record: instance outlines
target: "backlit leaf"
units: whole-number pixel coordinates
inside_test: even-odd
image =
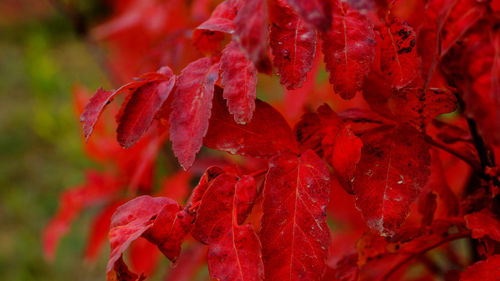
[[[330,7],[330,2],[327,0],[288,0],[289,3],[298,13],[305,21],[311,24],[320,30],[324,30],[329,28],[331,20]]]
[[[248,214],[247,201],[253,201],[253,196],[244,196],[248,194],[255,194],[256,188],[253,179],[244,177],[238,181],[234,175],[223,174],[213,180],[203,196],[194,227],[192,233],[194,237],[209,246],[208,255],[208,264],[210,275],[213,279],[222,281],[237,280],[241,281],[248,280],[262,280],[263,274],[263,266],[260,251],[260,242],[251,224],[239,225]],[[237,219],[241,215],[243,219]]]
[[[224,88],[223,95],[226,100],[229,111],[234,117],[235,121],[240,124],[245,124],[251,120],[255,109],[256,90],[257,80],[257,71],[252,61],[250,61],[242,51],[237,43],[234,41],[226,46],[222,53],[220,65],[222,72],[222,78],[221,83]]]
[[[265,0],[245,0],[239,10],[237,15],[234,20],[235,31],[232,39],[237,41],[245,52],[250,60],[254,63],[258,70],[267,73],[271,72],[271,67],[267,52],[267,39],[268,35],[267,16],[267,6]]]
[[[173,95],[172,111],[169,118],[170,124],[170,139],[172,142],[172,148],[181,165],[184,169],[188,169],[193,164],[196,155],[201,148],[203,139],[207,131],[211,110],[214,87],[219,75],[219,63],[213,63],[211,59],[207,58],[202,58],[188,65],[181,73],[178,78],[175,91]]]
[[[296,145],[290,128],[286,121],[281,114],[268,104],[260,100],[256,100],[256,109],[251,121],[244,125],[236,123],[225,107],[225,105],[220,93],[216,93],[213,103],[212,115],[210,119],[210,125],[207,134],[204,139],[204,144],[208,147],[219,150],[226,151],[232,154],[236,154],[255,157],[269,157],[279,152],[288,151],[296,151]]]
[[[330,184],[330,173],[325,163],[312,151],[308,150],[299,157],[293,154],[285,153],[272,158],[269,164],[269,170],[265,180],[262,225],[260,236],[263,248],[263,258],[265,269],[266,280],[320,280],[325,266],[330,239],[330,232],[326,220],[326,207],[328,203]]]
[[[175,77],[169,68],[167,71],[166,77],[160,80],[153,80],[137,89],[131,94],[130,98],[124,106],[123,113],[118,121],[117,136],[118,142],[125,148],[131,147],[133,145],[139,140],[152,123],[153,119],[161,107],[168,97],[175,83]]]
[[[230,34],[234,33],[235,28],[233,21],[236,16],[241,5],[242,1],[238,0],[226,0],[217,6],[208,20],[207,20],[197,27],[193,32],[192,39],[196,47],[202,51],[213,52],[217,50],[220,46],[221,41],[225,38],[225,34]]]
[[[154,198],[149,196],[144,195],[136,198],[119,207],[111,218],[111,222],[109,235],[111,251],[107,267],[108,272],[112,270],[116,261],[120,259],[122,254],[134,240],[138,238],[153,225],[155,219],[163,208],[167,205],[177,206],[179,208],[177,203],[169,198],[163,197]]]
[[[420,59],[417,54],[416,43],[416,35],[412,28],[402,18],[392,17],[390,19],[382,28],[381,34],[382,40],[380,63],[381,71],[394,88],[399,89],[405,87],[416,79],[418,75],[420,66]]]
[[[406,125],[403,125],[394,129],[384,130],[368,133],[362,136],[363,145],[361,159],[354,177],[353,191],[356,195],[356,205],[361,211],[369,227],[383,235],[390,236],[394,235],[406,218],[410,205],[420,193],[427,181],[429,174],[430,159],[429,146],[415,129]]]
[[[351,99],[361,90],[364,79],[370,70],[371,64],[375,56],[375,35],[373,31],[373,25],[366,17],[354,9],[350,8],[348,4],[340,1],[333,1],[333,14],[332,25],[329,31],[322,33],[323,47],[323,51],[325,58],[326,68],[330,73],[330,81],[334,86],[335,92],[339,94],[345,99]]]
[[[273,63],[280,77],[280,83],[290,90],[300,88],[306,79],[306,74],[311,70],[316,50],[316,33],[313,27],[306,23],[287,4],[284,0],[271,0],[269,10],[271,23],[270,34],[270,44],[273,56]]]

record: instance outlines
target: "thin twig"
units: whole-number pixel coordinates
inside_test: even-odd
[[[476,172],[480,172],[481,170],[480,164],[476,160],[466,156],[467,155],[463,155],[447,146],[439,142],[434,140],[433,138],[428,135],[424,135],[424,140],[430,144],[451,154],[462,160],[471,166]]]
[[[397,264],[389,271],[383,276],[381,278],[379,281],[382,281],[389,280],[389,277],[405,264],[414,258],[419,256],[445,243],[460,239],[469,237],[471,232],[467,231],[463,232],[452,234],[437,242],[431,245],[416,253],[410,255],[406,258],[401,261]]]

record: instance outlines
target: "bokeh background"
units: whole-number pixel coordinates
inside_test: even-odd
[[[84,178],[84,169],[93,165],[83,153],[81,131],[76,111],[72,103],[72,88],[76,85],[84,85],[90,89],[95,89],[100,85],[110,85],[88,46],[82,39],[73,21],[56,9],[49,0],[0,0],[0,210],[0,280],[103,280],[108,252],[107,246],[101,253],[96,264],[85,263],[82,259],[90,218],[96,213],[92,210],[86,212],[75,221],[69,234],[62,240],[55,259],[52,263],[47,262],[42,255],[41,235],[43,228],[57,210],[59,194],[65,189],[82,182]],[[100,0],[73,1],[89,22],[97,22],[106,15],[106,6]]]

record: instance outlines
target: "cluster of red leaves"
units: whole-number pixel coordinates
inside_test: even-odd
[[[127,150],[112,146],[106,133],[90,139],[91,153],[110,167],[109,173],[90,173],[86,184],[63,194],[60,211],[47,228],[44,243],[48,256],[53,256],[57,241],[82,208],[105,202],[106,208],[97,219],[89,247],[92,254],[103,239],[103,231],[108,225],[111,254],[107,269],[108,280],[143,280],[153,269],[154,260],[142,266],[131,248],[131,263],[141,274],[130,271],[121,256],[129,246],[148,240],[147,256],[159,251],[178,266],[168,272],[167,280],[188,280],[203,263],[204,250],[194,240],[206,245],[206,261],[212,280],[436,280],[500,280],[500,171],[494,159],[500,156],[500,17],[498,1],[454,0],[347,1],[331,0],[201,0],[189,1],[127,1],[112,20],[94,31],[120,50],[115,55],[129,64],[138,65],[144,48],[157,55],[155,47],[166,46],[154,65],[167,61],[178,74],[165,66],[147,73],[113,91],[98,90],[81,113],[85,139],[90,137],[104,108],[119,94],[126,95],[116,118],[118,144]],[[275,71],[286,92],[286,104],[303,115],[299,120],[292,120],[268,103],[256,98],[258,73],[271,74]],[[168,136],[173,153],[184,169],[167,176],[161,192],[154,191],[152,182],[155,160]],[[203,146],[243,157],[214,157],[203,154],[194,162]],[[449,242],[465,238],[474,254],[468,255],[455,249]],[[328,83],[317,81],[316,76],[321,59],[329,75]],[[189,181],[200,178],[189,197]],[[142,38],[140,47],[126,43]],[[440,251],[441,261],[431,254]],[[117,208],[118,203],[134,198]],[[184,242],[188,249],[180,251]]]

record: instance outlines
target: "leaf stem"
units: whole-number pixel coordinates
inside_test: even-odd
[[[249,176],[251,176],[255,178],[256,177],[258,177],[264,175],[266,173],[268,169],[266,167],[265,169],[261,169],[253,172],[253,173],[249,174]]]
[[[460,239],[469,237],[471,232],[467,231],[463,232],[456,233],[445,237],[441,240],[427,247],[416,253],[410,254],[409,256],[402,260],[394,266],[384,275],[378,280],[380,281],[384,281],[389,280],[389,277],[405,264],[414,258],[419,256],[445,243]]]
[[[462,160],[471,166],[474,170],[479,172],[481,170],[480,163],[479,163],[474,159],[460,153],[443,144],[439,142],[434,140],[433,138],[428,135],[424,134],[424,138],[426,142],[453,155]]]

